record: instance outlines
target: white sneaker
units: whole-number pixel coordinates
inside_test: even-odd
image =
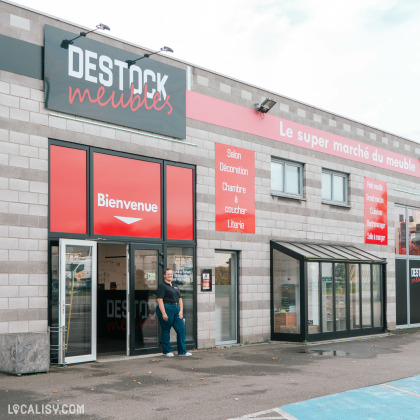
[[[171,352],[164,354],[164,356],[169,357],[174,357],[174,354]]]
[[[188,357],[192,356],[192,353],[188,352],[183,354],[177,354],[180,356]]]

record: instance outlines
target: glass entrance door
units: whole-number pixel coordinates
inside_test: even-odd
[[[215,284],[215,340],[217,345],[237,343],[237,325],[238,321],[237,314],[237,254],[234,252],[216,252]]]
[[[60,239],[59,248],[60,273],[59,278],[59,323],[60,327],[59,346],[59,363],[67,364],[91,361],[96,360],[96,297],[97,279],[96,275],[97,257],[96,242],[90,241]]]
[[[158,331],[158,320],[156,314],[156,309],[157,305],[156,294],[159,278],[161,274],[163,263],[163,256],[161,246],[155,245],[136,245],[132,244],[130,247],[130,261],[129,314],[129,319],[130,331],[129,335],[130,349],[130,355],[140,354],[159,348]]]

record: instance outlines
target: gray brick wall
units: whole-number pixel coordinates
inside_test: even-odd
[[[43,109],[43,84],[37,80],[0,71],[0,82],[2,94],[0,98],[1,115],[0,144],[0,261],[1,270],[0,294],[1,298],[0,333],[47,332],[47,260],[48,176],[48,138],[36,134],[41,130],[30,121],[38,115],[47,113]]]
[[[399,190],[419,192],[419,181],[411,177],[247,134],[191,120],[187,121],[187,144],[175,143],[162,138],[152,138],[145,135],[52,116],[44,107],[43,81],[0,70],[0,334],[19,332],[47,332],[48,212],[48,138],[197,165],[197,305],[198,347],[212,347],[215,343],[215,292],[201,292],[199,274],[203,268],[214,268],[216,249],[228,249],[240,252],[239,297],[240,341],[267,341],[270,335],[270,267],[269,240],[276,239],[352,244],[364,248],[364,221],[363,180],[364,176],[383,179],[388,183],[389,246],[368,246],[369,251],[387,259],[387,317],[391,327],[395,326],[394,209],[396,203],[420,207],[419,197]],[[241,82],[189,65],[192,89],[198,92],[251,108],[264,97],[274,98],[279,104],[271,111],[273,115],[409,156],[420,157],[420,148],[409,141]],[[215,189],[214,146],[216,141],[255,151],[256,229],[255,235],[215,231]],[[77,31],[68,24],[0,1],[1,34],[39,45],[43,44],[43,27],[46,23]],[[270,167],[271,155],[305,164],[305,196],[302,201],[270,196]],[[349,174],[350,207],[331,206],[321,202],[321,171],[323,167]],[[186,69],[188,65],[165,58],[156,58]],[[113,45],[124,46],[124,42],[105,38],[98,38]],[[126,49],[133,50],[133,45],[125,44]]]

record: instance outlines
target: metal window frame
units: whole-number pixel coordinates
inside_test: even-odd
[[[327,174],[331,176],[331,189],[330,193],[331,199],[328,199],[322,198],[322,202],[332,204],[348,205],[349,203],[349,193],[348,195],[349,187],[349,174],[347,173],[331,170],[322,168],[322,175]],[[334,200],[334,183],[333,181],[335,176],[339,177],[344,178],[344,201],[340,201]]]
[[[271,277],[270,288],[271,295],[270,299],[271,317],[271,339],[275,340],[298,341],[314,341],[365,335],[383,332],[387,328],[386,313],[386,259],[380,258],[354,246],[344,245],[298,242],[292,242],[273,239],[270,243],[270,261],[271,265],[270,272]],[[278,251],[299,261],[300,267],[301,333],[294,334],[286,333],[274,333],[273,301],[274,277],[273,268],[274,250]],[[308,288],[307,263],[319,263],[319,295],[320,317],[320,332],[308,334]],[[346,285],[346,330],[337,330],[335,319],[336,310],[335,303],[335,266],[339,263],[345,263]],[[332,331],[324,332],[323,319],[325,315],[322,310],[324,296],[322,288],[322,263],[332,263],[332,298],[333,326]],[[359,273],[359,306],[360,328],[350,329],[350,304],[349,267],[352,263],[357,264]],[[370,307],[371,327],[363,327],[362,308],[362,299],[361,276],[362,264],[370,266]],[[381,305],[381,316],[382,326],[374,327],[373,297],[373,274],[372,265],[380,265]]]
[[[272,156],[271,159],[271,163],[277,163],[282,164],[283,178],[283,191],[280,191],[271,189],[271,195],[282,196],[292,198],[302,199],[304,197],[303,188],[303,179],[304,163],[293,161]],[[290,193],[286,191],[286,183],[287,185],[286,176],[286,166],[291,166],[299,168],[298,183],[298,187],[299,193],[297,194]],[[273,174],[271,171],[271,181],[273,178]]]
[[[405,262],[406,270],[405,274],[406,300],[406,307],[407,311],[406,316],[406,324],[397,324],[397,328],[403,328],[407,326],[413,327],[419,325],[415,323],[412,323],[411,316],[411,293],[410,289],[409,268],[410,261],[415,260],[419,260],[420,256],[416,255],[410,255],[409,250],[409,246],[407,246],[409,243],[409,211],[412,210],[416,211],[420,211],[420,208],[409,205],[405,205],[400,203],[395,203],[395,207],[403,212],[405,217],[406,225],[405,239],[406,245],[406,252],[403,254],[399,254],[395,253],[395,260],[400,260]],[[397,282],[397,270],[395,273],[395,282]],[[394,219],[394,223],[397,225],[400,222]],[[396,305],[398,302],[396,299]],[[398,315],[398,309],[397,312]]]

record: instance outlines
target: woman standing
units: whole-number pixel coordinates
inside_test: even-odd
[[[177,334],[177,350],[179,356],[192,356],[192,354],[187,351],[185,344],[185,326],[183,318],[183,303],[180,292],[178,287],[172,285],[173,275],[173,271],[170,269],[164,269],[164,282],[160,284],[157,289],[157,299],[158,305],[156,312],[161,326],[162,332],[161,338],[163,349],[163,354],[168,357],[173,357],[170,341],[170,330],[173,327]]]

